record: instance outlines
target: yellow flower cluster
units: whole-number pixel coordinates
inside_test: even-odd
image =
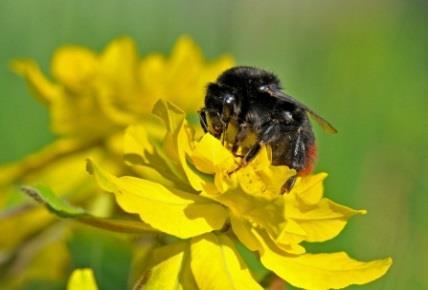
[[[194,112],[202,106],[204,88],[208,81],[212,81],[224,70],[233,64],[232,58],[228,56],[223,56],[210,63],[205,61],[199,48],[187,37],[180,38],[173,49],[171,57],[167,58],[159,54],[152,54],[140,60],[135,44],[130,38],[124,37],[113,41],[99,55],[84,47],[76,46],[68,46],[58,49],[53,58],[51,70],[54,82],[47,79],[32,60],[25,60],[15,61],[12,66],[17,72],[24,76],[38,98],[48,106],[51,114],[52,130],[61,136],[93,139],[102,136],[108,135],[117,130],[140,119],[151,112],[154,103],[160,98],[170,100],[188,112]]]
[[[114,159],[110,155],[122,152],[117,145],[120,141],[123,129],[134,122],[143,120],[147,126],[154,126],[147,116],[151,111],[155,102],[160,98],[173,101],[183,107],[189,112],[194,112],[202,106],[204,87],[208,82],[215,80],[219,73],[233,65],[233,59],[225,54],[212,62],[205,61],[201,51],[188,36],[179,38],[173,49],[170,58],[156,53],[140,59],[134,41],[126,36],[113,41],[99,54],[79,46],[65,46],[55,52],[51,67],[53,82],[44,76],[35,62],[31,60],[19,60],[12,63],[13,69],[24,77],[37,98],[49,107],[52,131],[60,136],[54,143],[22,160],[0,168],[0,188],[3,193],[0,197],[0,209],[15,205],[15,184],[48,184],[58,192],[65,193],[75,191],[86,177],[80,168],[85,156],[96,156],[100,158]],[[106,150],[110,156],[100,156],[105,154]],[[68,172],[76,172],[72,176]]]
[[[52,218],[45,212],[16,200],[15,184],[43,184],[79,203],[95,196],[99,189],[113,193],[120,208],[130,214],[138,215],[140,221],[115,219],[114,211],[112,219],[100,219],[82,210],[77,210],[57,201],[50,191],[39,199],[55,213],[93,225],[130,232],[153,231],[168,237],[166,244],[152,251],[142,281],[145,289],[262,289],[237,251],[237,243],[256,253],[264,267],[294,286],[309,289],[339,289],[354,284],[365,284],[382,276],[392,264],[390,258],[366,262],[356,261],[343,252],[319,254],[307,254],[303,242],[322,242],[338,236],[351,216],[364,214],[365,210],[355,210],[336,203],[323,196],[324,173],[298,178],[291,192],[285,195],[280,194],[283,181],[296,173],[285,166],[272,166],[269,148],[264,148],[250,164],[237,170],[240,160],[223,147],[220,141],[208,134],[202,135],[186,121],[186,116],[202,107],[204,86],[233,64],[233,60],[228,56],[223,56],[210,63],[205,61],[198,47],[187,37],[180,37],[169,58],[154,53],[140,60],[133,40],[125,37],[113,41],[99,54],[78,46],[65,46],[55,53],[51,69],[53,81],[44,76],[36,64],[29,60],[14,61],[13,68],[24,77],[38,98],[49,107],[52,129],[59,137],[52,145],[20,162],[0,168],[0,236],[10,237],[0,240],[0,252],[12,258],[18,256],[15,247],[50,226]],[[92,272],[88,270],[77,270],[70,279],[68,289],[96,289]],[[67,262],[63,233],[57,233],[56,243],[65,255],[56,255],[55,260],[58,269]],[[82,169],[82,161],[88,158],[88,171],[95,177],[98,188]],[[10,264],[31,260],[26,257],[6,262]]]
[[[145,119],[152,109],[155,102],[160,98],[171,101],[186,109],[186,112],[194,112],[202,106],[204,87],[208,82],[215,80],[220,73],[233,65],[233,59],[225,54],[212,62],[205,61],[200,50],[190,38],[185,36],[178,39],[169,58],[156,53],[140,59],[134,42],[129,38],[125,37],[114,40],[99,55],[81,46],[66,46],[57,50],[53,58],[51,69],[54,81],[49,80],[32,60],[19,60],[12,63],[13,69],[24,77],[37,98],[49,107],[52,130],[61,138],[40,152],[30,156],[22,161],[0,168],[0,188],[19,180],[25,180],[37,171],[38,176],[47,167],[70,156],[98,147],[106,149],[115,149],[116,138],[127,125],[143,120],[150,126],[150,121]],[[4,198],[0,198],[0,206],[7,202]],[[59,188],[63,191],[69,188]]]
[[[365,214],[365,210],[356,210],[343,206],[323,197],[323,173],[299,178],[290,193],[286,195],[280,194],[283,181],[296,173],[285,166],[271,166],[268,149],[263,150],[248,166],[235,171],[239,161],[215,138],[207,133],[198,139],[186,121],[184,112],[170,103],[161,100],[154,106],[154,114],[163,121],[165,128],[164,136],[160,139],[146,131],[143,125],[133,125],[127,129],[124,139],[125,155],[131,167],[152,169],[141,171],[144,178],[130,176],[116,177],[90,161],[88,169],[95,177],[100,187],[114,194],[119,205],[126,212],[136,214],[146,223],[155,229],[184,240],[180,242],[168,245],[155,251],[151,272],[145,289],[169,289],[168,285],[179,283],[181,289],[263,289],[254,279],[233,245],[237,239],[250,250],[258,252],[263,265],[291,284],[306,289],[340,289],[352,284],[367,283],[383,275],[392,263],[390,259],[362,262],[351,259],[346,253],[308,254],[300,242],[320,242],[328,240],[339,234],[351,216]]]
[[[221,72],[233,65],[233,60],[230,56],[224,55],[212,61],[205,60],[199,47],[187,35],[178,39],[169,56],[154,53],[141,57],[133,40],[127,37],[123,37],[113,40],[102,52],[97,53],[81,46],[64,46],[55,52],[51,65],[51,77],[45,76],[33,60],[17,60],[12,62],[13,69],[19,74],[23,76],[34,94],[49,110],[52,130],[59,136],[53,143],[19,161],[0,167],[0,236],[5,238],[0,240],[0,257],[11,257],[0,261],[0,265],[17,263],[22,268],[32,268],[32,258],[20,257],[22,246],[26,241],[41,236],[51,228],[54,217],[42,208],[31,205],[18,188],[22,185],[47,185],[54,191],[74,202],[96,202],[98,189],[84,170],[85,159],[89,157],[104,165],[112,172],[120,174],[128,169],[119,161],[122,155],[122,132],[127,126],[136,122],[143,122],[156,133],[157,123],[151,120],[149,115],[157,99],[161,98],[176,102],[186,109],[188,113],[194,112],[202,106],[204,87],[208,82],[214,81]],[[66,250],[64,255],[58,255],[54,258],[60,263],[67,263]],[[24,273],[11,273],[12,277],[23,281]],[[103,214],[112,212],[107,209]],[[52,277],[47,272],[45,277]],[[114,204],[107,208],[114,208]]]

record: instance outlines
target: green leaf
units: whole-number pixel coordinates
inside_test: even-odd
[[[28,195],[38,202],[42,204],[51,212],[60,217],[67,218],[71,218],[79,222],[99,228],[115,232],[130,233],[143,233],[157,231],[141,221],[126,220],[122,219],[104,218],[94,216],[88,213],[82,208],[71,205],[65,200],[60,198],[52,192],[49,188],[45,187],[34,188],[25,186],[21,189]]]
[[[54,194],[50,188],[46,187],[39,186],[37,189],[25,186],[23,186],[22,189],[24,192],[38,202],[42,204],[48,208],[48,210],[52,212],[61,217],[72,217],[81,215],[85,213],[85,212],[82,208],[70,205],[66,200],[60,198]]]

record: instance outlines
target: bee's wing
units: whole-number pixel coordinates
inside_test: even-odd
[[[294,104],[299,107],[304,109],[322,128],[325,132],[330,133],[332,134],[337,133],[337,129],[336,129],[326,120],[309,108],[305,105],[301,103],[294,98],[286,94],[280,90],[279,89],[275,90],[270,88],[262,88],[262,91],[264,91],[268,93],[273,97],[290,103]]]
[[[333,127],[331,123],[330,123],[320,116],[311,110],[309,110],[305,108],[305,109],[308,113],[322,128],[325,132],[332,134],[334,134],[338,132],[336,128]]]

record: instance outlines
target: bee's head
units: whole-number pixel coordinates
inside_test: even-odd
[[[226,128],[226,125],[228,122],[239,114],[239,100],[234,89],[229,87],[223,86],[217,83],[210,83],[207,88],[205,100],[205,107],[204,109],[206,114],[207,120],[208,131],[216,137],[219,138]]]
[[[240,112],[248,107],[248,101],[253,98],[257,98],[261,92],[260,88],[267,87],[275,87],[279,88],[279,81],[276,76],[271,73],[256,68],[239,66],[227,70],[221,74],[215,83],[210,83],[207,88],[205,99],[205,105],[204,112],[206,119],[206,129],[213,135],[218,138],[223,134],[227,127],[227,124],[231,121],[239,122]]]

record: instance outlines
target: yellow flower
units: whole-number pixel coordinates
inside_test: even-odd
[[[14,61],[12,65],[15,71],[24,77],[37,98],[47,105],[50,113],[52,130],[61,137],[58,141],[37,154],[32,155],[23,161],[0,169],[0,187],[21,179],[52,164],[58,160],[75,153],[98,147],[116,150],[118,135],[126,126],[142,120],[146,122],[146,126],[157,127],[147,116],[151,111],[154,103],[160,98],[172,100],[188,109],[187,113],[195,113],[202,105],[204,86],[223,71],[233,65],[233,59],[225,55],[212,62],[205,61],[198,47],[188,36],[182,36],[177,42],[168,58],[158,54],[151,54],[140,60],[134,41],[127,37],[119,38],[111,42],[101,53],[97,54],[84,47],[76,46],[65,46],[55,52],[51,67],[53,82],[44,76],[36,63],[31,60]]]
[[[92,151],[99,149],[117,153],[120,132],[127,126],[138,120],[146,122],[146,126],[157,126],[145,117],[151,112],[153,104],[160,98],[171,99],[180,104],[184,101],[189,113],[194,112],[201,107],[204,91],[203,86],[212,81],[225,69],[233,65],[233,60],[228,56],[223,56],[212,62],[205,61],[197,45],[187,36],[179,38],[173,49],[170,57],[165,57],[156,53],[142,58],[138,56],[136,46],[132,39],[125,37],[114,40],[99,54],[80,46],[66,46],[59,49],[54,54],[51,67],[53,80],[48,79],[40,70],[37,64],[31,60],[14,61],[12,65],[15,71],[24,77],[37,98],[49,107],[51,118],[52,130],[59,135],[60,139],[39,152],[30,156],[22,161],[0,168],[0,188],[5,189],[15,182],[31,184],[33,179],[51,185],[63,183],[69,178],[60,178],[61,173],[69,177],[70,168],[62,168],[62,162],[67,166],[75,161],[71,156],[78,156],[77,160],[84,160],[84,156],[100,154]],[[44,170],[48,176],[54,171],[57,175],[40,181],[40,175],[44,176]],[[0,208],[11,201],[1,197]],[[70,189],[59,187],[57,192],[66,192]]]
[[[323,173],[298,179],[292,191],[286,195],[279,194],[282,182],[296,173],[285,166],[272,167],[269,152],[265,147],[247,167],[235,170],[240,162],[211,135],[198,136],[185,119],[186,114],[193,113],[202,106],[204,86],[233,64],[231,57],[224,56],[211,63],[206,62],[197,46],[186,36],[179,39],[169,58],[156,54],[140,59],[134,41],[125,37],[113,41],[100,54],[79,46],[69,46],[59,49],[54,55],[51,68],[52,78],[45,77],[36,64],[30,60],[14,61],[13,68],[24,77],[38,98],[49,107],[52,130],[60,137],[52,145],[20,162],[0,168],[0,189],[7,194],[0,197],[0,208],[8,209],[0,214],[0,236],[8,236],[7,241],[0,240],[0,248],[13,258],[14,247],[52,222],[50,216],[36,208],[27,206],[15,197],[15,183],[45,183],[57,192],[70,195],[70,200],[80,202],[94,196],[97,190],[86,176],[78,170],[86,157],[90,157],[88,168],[102,189],[113,193],[119,206],[126,212],[140,216],[141,224],[131,220],[101,219],[51,199],[49,191],[44,193],[46,200],[40,198],[52,211],[84,222],[122,230],[157,231],[179,239],[166,239],[166,244],[152,252],[145,279],[145,289],[262,289],[237,251],[235,245],[238,241],[251,251],[257,252],[263,265],[291,284],[308,289],[338,289],[353,284],[364,284],[380,277],[388,270],[392,260],[387,259],[364,262],[353,260],[344,253],[308,254],[302,242],[322,242],[338,236],[351,216],[366,213],[337,204],[323,196]],[[68,289],[97,289],[91,270],[77,270],[70,278]],[[123,145],[126,164],[118,162]],[[57,240],[62,245],[63,234],[58,234]],[[66,253],[57,263],[66,263]],[[122,176],[127,172],[134,176]]]
[[[125,155],[132,168],[140,168],[142,178],[130,176],[116,177],[103,169],[93,162],[89,162],[89,169],[102,189],[113,193],[120,207],[126,212],[139,215],[142,221],[162,232],[184,240],[158,249],[153,256],[150,274],[147,281],[147,289],[167,289],[167,285],[179,283],[181,289],[261,289],[240,257],[234,245],[237,239],[249,249],[258,253],[263,265],[294,286],[309,289],[339,289],[354,284],[365,284],[382,276],[392,264],[390,258],[368,262],[361,262],[350,258],[346,253],[308,254],[301,242],[321,242],[331,239],[339,234],[351,216],[365,214],[365,210],[356,210],[337,204],[323,196],[323,173],[299,178],[289,195],[280,195],[282,182],[296,173],[285,166],[272,166],[268,150],[264,149],[248,166],[235,171],[240,161],[221,145],[220,141],[208,134],[197,138],[185,118],[185,113],[175,106],[165,101],[159,101],[154,108],[154,114],[162,120],[165,126],[165,135],[160,140],[145,130],[143,125],[134,125],[128,128],[125,135]]]
[[[136,46],[132,39],[125,37],[114,40],[102,52],[98,54],[80,46],[66,46],[57,50],[53,58],[51,69],[54,81],[50,80],[42,74],[37,65],[32,61],[27,60],[15,61],[12,66],[19,74],[23,75],[38,98],[44,102],[50,109],[52,128],[55,133],[65,137],[74,137],[94,139],[98,137],[108,135],[117,130],[140,119],[151,111],[154,103],[161,98],[169,100],[186,109],[186,112],[196,112],[202,105],[204,89],[207,83],[214,80],[223,71],[233,65],[233,59],[228,56],[223,56],[212,62],[205,61],[199,48],[188,36],[179,38],[169,58],[156,53],[140,59],[138,55]]]
[[[158,132],[159,122],[149,116],[154,103],[161,97],[175,101],[186,107],[189,114],[200,108],[203,97],[205,84],[213,80],[224,70],[234,64],[232,58],[224,55],[211,62],[206,61],[197,45],[187,35],[178,39],[170,56],[163,56],[158,53],[140,57],[134,41],[128,37],[123,37],[113,40],[100,54],[81,46],[65,46],[55,51],[51,65],[51,77],[45,76],[33,60],[17,60],[12,63],[13,69],[25,79],[34,94],[49,110],[52,131],[58,135],[58,139],[40,151],[14,163],[0,167],[0,236],[9,238],[0,240],[0,250],[5,256],[14,257],[14,250],[26,239],[45,229],[52,221],[53,217],[43,209],[29,205],[18,189],[20,185],[48,185],[55,191],[78,203],[96,198],[98,191],[84,170],[85,159],[89,157],[101,164],[115,174],[122,174],[126,169],[125,165],[115,161],[122,155],[122,132],[126,126],[141,121],[150,132]],[[112,210],[113,204],[106,211]]]

